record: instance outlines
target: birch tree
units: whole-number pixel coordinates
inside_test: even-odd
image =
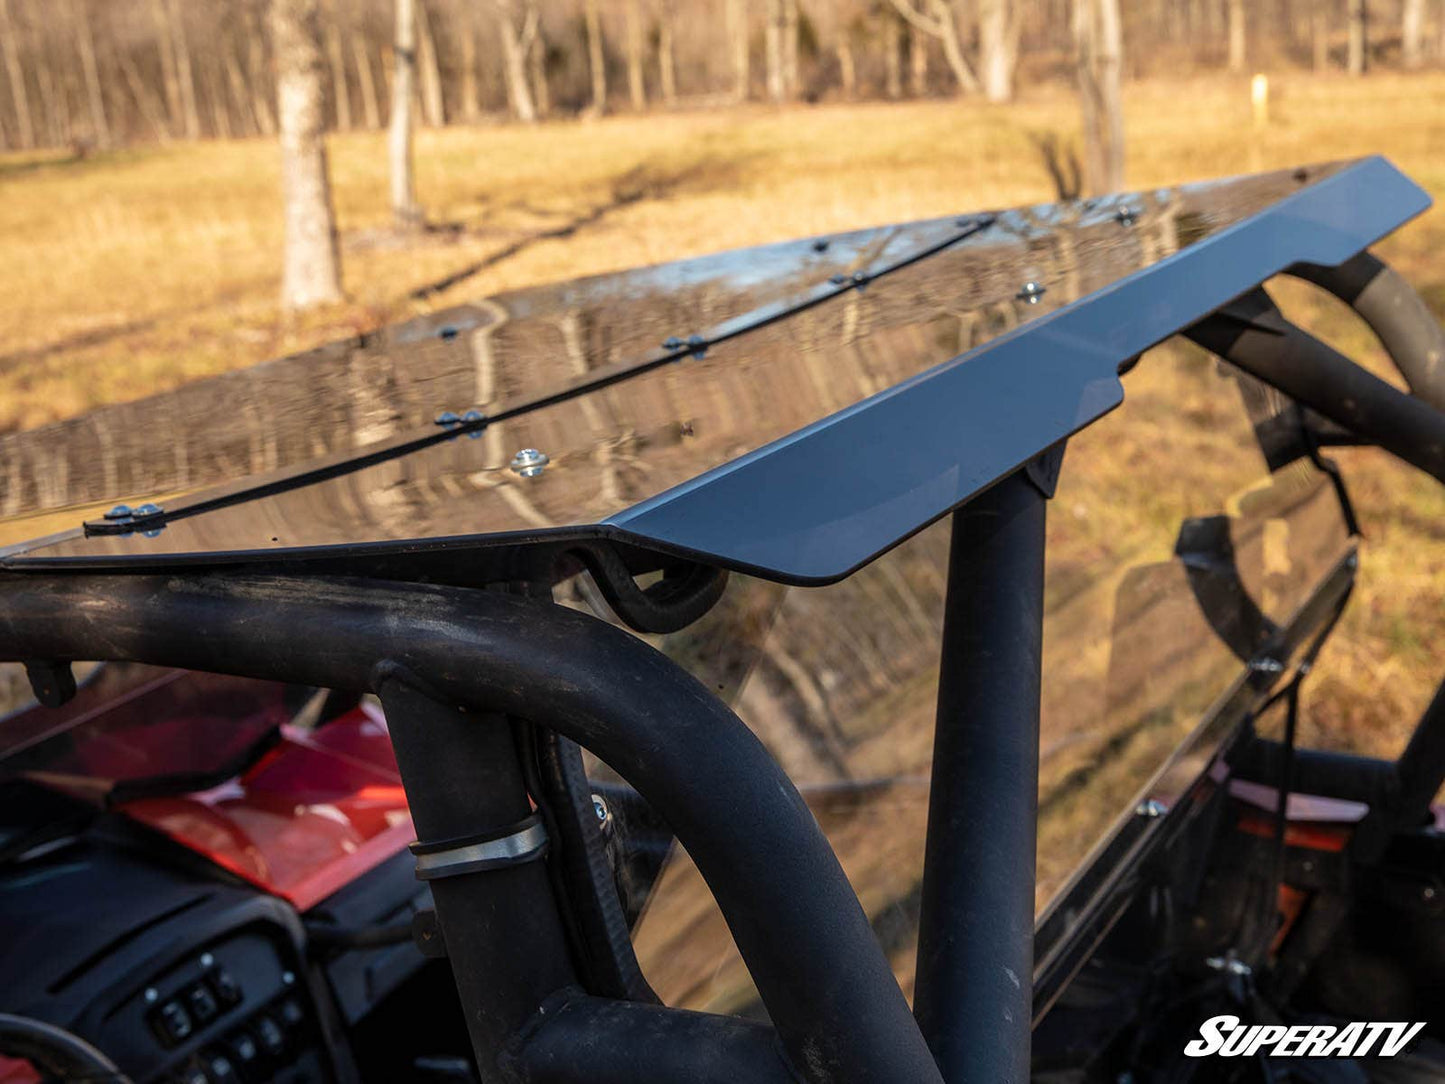
[[[947,63],[960,93],[977,95],[982,89],[982,85],[965,52],[954,5],[947,0],[891,0],[895,8],[912,29],[935,39],[940,43]]]
[[[593,115],[601,115],[606,110],[607,86],[605,56],[600,10],[598,0],[584,0],[584,18],[591,89],[591,101],[588,111]]]
[[[389,154],[391,207],[394,221],[398,228],[409,229],[418,226],[422,218],[415,194],[413,141],[417,49],[415,0],[394,0],[395,25],[393,46],[394,66],[388,145]]]
[[[1360,76],[1365,73],[1368,63],[1368,16],[1366,0],[1348,0],[1348,25],[1347,70],[1351,76]]]
[[[749,97],[751,76],[748,7],[747,0],[727,0],[727,22],[732,58],[732,99],[736,102],[743,102]]]
[[[1228,9],[1228,67],[1231,72],[1242,73],[1247,68],[1247,33],[1245,0],[1229,0]]]
[[[645,43],[641,0],[627,0],[625,11],[626,21],[626,60],[630,103],[633,110],[642,111],[646,106],[644,67]]]
[[[1018,13],[1012,0],[978,0],[979,28],[979,62],[981,81],[985,98],[994,103],[1009,102],[1013,97],[1019,28]]]
[[[493,0],[503,64],[504,84],[509,106],[516,119],[529,124],[537,121],[538,111],[528,79],[528,60],[534,49],[539,32],[540,14],[535,2],[524,2],[520,28],[517,23],[517,11],[513,0]]]
[[[1082,109],[1084,140],[1085,184],[1090,193],[1096,195],[1121,191],[1124,186],[1124,133],[1120,79],[1122,64],[1122,35],[1118,0],[1075,0],[1073,17],[1078,85]]]
[[[317,0],[271,0],[271,31],[276,60],[278,110],[281,130],[282,186],[285,227],[285,247],[282,286],[282,304],[290,312],[341,300],[339,256],[323,130],[322,59],[317,20]]]
[[[1420,67],[1423,59],[1423,39],[1425,16],[1425,0],[1404,0],[1402,11],[1402,59],[1406,68],[1413,69]]]

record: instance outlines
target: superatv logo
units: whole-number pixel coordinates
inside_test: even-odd
[[[1237,1016],[1221,1015],[1207,1019],[1200,1029],[1200,1037],[1186,1044],[1184,1052],[1188,1057],[1248,1057],[1263,1053],[1271,1057],[1358,1057],[1368,1055],[1391,1057],[1397,1055],[1425,1026],[1425,1022],[1355,1022],[1339,1027],[1327,1025],[1243,1025]]]

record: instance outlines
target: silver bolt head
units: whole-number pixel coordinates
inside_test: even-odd
[[[214,956],[210,953],[204,953],[200,958],[200,963],[203,968],[210,968],[214,963]]]
[[[610,811],[604,797],[595,793],[591,795],[595,814],[600,824],[605,825],[610,821]]]
[[[133,510],[128,505],[122,504],[118,504],[111,509],[104,513],[103,519],[110,521],[121,520],[131,518],[133,514]]]
[[[1140,803],[1136,808],[1136,815],[1152,819],[1164,816],[1169,808],[1163,803],[1155,799],[1149,799]]]
[[[159,998],[159,992],[153,987],[149,987],[145,989],[143,996],[146,1003],[155,1003]]]
[[[1284,668],[1283,662],[1268,656],[1250,659],[1248,669],[1254,672],[1277,674],[1283,672]]]
[[[1037,304],[1047,291],[1047,288],[1037,281],[1030,280],[1021,287],[1016,296],[1020,300],[1030,305]]]
[[[541,474],[550,462],[550,457],[545,453],[535,448],[526,448],[516,453],[510,464],[510,470],[524,478],[530,478]]]
[[[134,508],[134,515],[137,517],[143,517],[162,514],[163,509],[154,503],[146,503]]]
[[[435,424],[439,426],[451,426],[459,423],[460,419],[458,415],[452,411],[446,411],[437,415],[435,419]]]

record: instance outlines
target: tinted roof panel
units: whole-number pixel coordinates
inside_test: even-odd
[[[14,553],[13,568],[37,559],[137,565],[320,554],[333,547],[426,548],[459,540],[564,527],[625,536],[796,583],[836,579],[1119,403],[1118,365],[1294,262],[1339,263],[1427,206],[1424,193],[1379,158],[1095,201],[912,224],[757,249],[517,292],[406,325],[361,346],[329,348],[122,409],[173,419],[151,425],[136,454],[151,464],[148,487],[113,463],[109,473],[126,488],[78,476],[59,497],[42,491],[42,433],[14,437],[5,451],[23,464],[9,473],[31,492],[5,495],[11,507],[106,501],[101,492],[163,498],[164,529],[87,537],[79,530]],[[219,385],[244,393],[217,418],[218,432],[191,433],[197,395],[220,396]],[[541,475],[521,478],[508,464],[521,448],[541,448],[552,460]],[[427,423],[438,411],[474,409],[486,419],[447,429]],[[229,488],[176,497],[229,464]]]

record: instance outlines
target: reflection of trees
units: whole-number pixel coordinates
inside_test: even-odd
[[[752,260],[733,255],[507,294],[247,370],[194,383],[161,397],[113,407],[37,431],[0,437],[6,470],[0,484],[0,511],[7,515],[190,491],[368,445],[429,426],[436,413],[478,405],[477,359],[485,352],[492,380],[487,399],[499,407],[653,355],[664,338],[694,334],[842,274],[879,266],[948,235],[951,222],[841,236],[820,252],[803,242],[761,252]],[[1137,223],[1122,228],[1108,212],[1090,214],[1077,205],[1006,215],[980,237],[715,350],[705,364],[684,363],[508,422],[509,444],[591,454],[606,441],[629,440],[636,495],[614,488],[617,500],[630,500],[670,485],[883,388],[1174,251],[1177,220],[1188,220],[1193,238],[1248,214],[1298,185],[1286,175],[1181,191],[1173,198],[1139,197]],[[535,491],[544,518],[563,523],[596,506],[604,516],[617,508],[595,500],[599,475],[619,478],[608,452],[592,473],[572,486],[553,477]],[[1050,289],[1040,306],[1026,306],[1014,299],[1019,286],[1032,278]],[[454,465],[465,477],[500,464],[457,455]],[[684,422],[692,422],[697,440],[673,439]],[[411,465],[386,483],[406,485]]]

